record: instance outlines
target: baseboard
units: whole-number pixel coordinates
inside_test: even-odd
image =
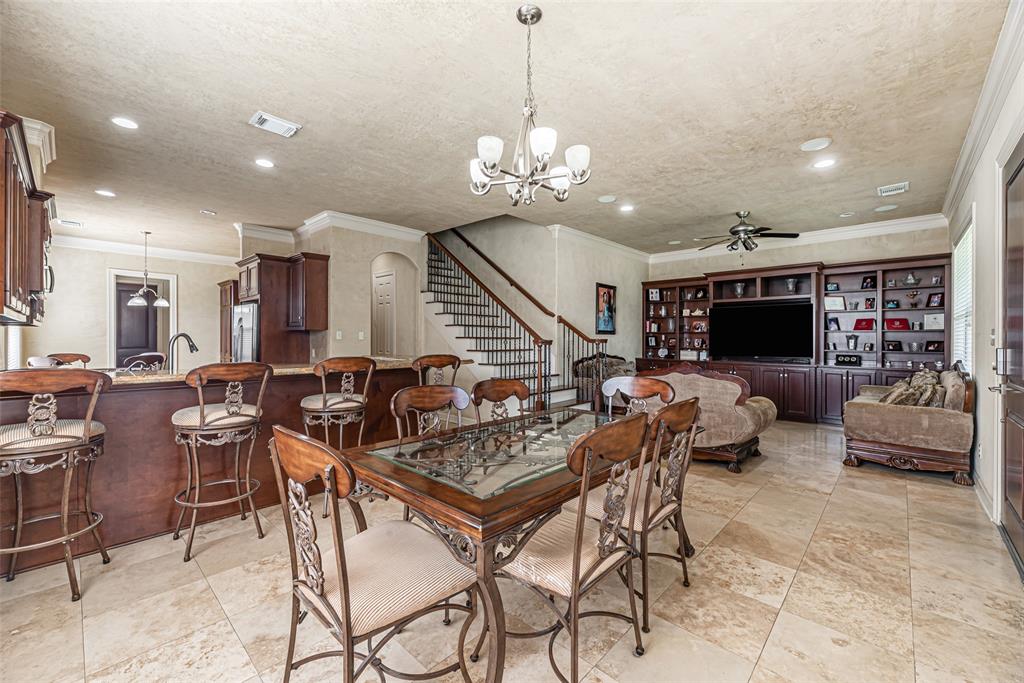
[[[974,477],[975,487],[975,492],[983,509],[992,522],[998,525],[999,521],[992,495],[986,488],[984,483],[976,476]]]

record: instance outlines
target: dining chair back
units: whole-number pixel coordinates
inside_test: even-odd
[[[662,402],[668,404],[674,399],[674,390],[667,382],[649,377],[622,376],[606,379],[601,387],[603,401],[607,409],[608,415],[612,414],[612,399],[617,394],[621,395],[626,403],[626,414],[630,415],[640,412],[646,412],[648,407],[647,403],[648,399],[657,398]]]
[[[91,361],[91,357],[86,354],[80,353],[54,353],[47,356],[57,361],[59,365],[69,365],[77,362],[81,362],[84,369],[87,365]]]
[[[446,385],[423,385],[404,388],[395,393],[390,402],[391,411],[395,419],[400,440],[410,436],[440,433],[442,429],[442,418],[438,411],[455,408],[457,417],[457,426],[461,426],[462,411],[468,407],[471,398],[462,387]]]
[[[461,359],[457,356],[449,354],[430,354],[415,358],[410,367],[417,373],[420,385],[454,385],[457,373],[461,365]],[[451,371],[450,377],[446,377],[446,371],[449,367]]]
[[[524,402],[528,400],[530,393],[528,386],[520,380],[512,379],[487,379],[476,383],[471,390],[471,400],[474,406],[476,420],[477,424],[482,423],[480,409],[485,400],[491,403],[488,420],[494,420],[507,419],[509,416],[506,401],[514,396],[518,401],[520,415],[524,414]]]

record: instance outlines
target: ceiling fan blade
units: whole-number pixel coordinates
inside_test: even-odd
[[[721,244],[732,241],[734,239],[731,235],[717,242],[710,243],[699,248],[698,250],[704,250],[712,247]]]
[[[769,227],[759,227],[750,232],[752,233],[750,234],[761,234],[771,230],[773,229]]]
[[[700,241],[709,240],[722,239],[728,237],[725,235],[718,235],[714,236],[710,236],[698,237],[693,238],[694,241]]]
[[[797,238],[801,235],[798,233],[764,233],[757,236],[763,238]]]

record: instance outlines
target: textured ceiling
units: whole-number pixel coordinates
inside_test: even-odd
[[[749,208],[756,224],[800,231],[938,212],[1005,14],[1006,2],[684,3],[546,2],[534,35],[535,81],[540,123],[559,130],[559,148],[582,141],[593,147],[593,178],[561,205],[546,195],[537,205],[512,210],[501,188],[480,199],[469,194],[466,166],[480,134],[499,134],[511,150],[518,127],[524,86],[524,29],[513,18],[516,2],[182,3],[3,2],[0,107],[56,126],[58,160],[48,168],[45,187],[57,193],[62,216],[87,222],[85,230],[60,232],[101,239],[138,240],[138,229],[152,229],[152,245],[230,254],[238,248],[233,221],[292,228],[326,208],[434,232],[507,212],[541,224],[561,223],[650,252],[672,250],[667,241],[725,231],[736,209]],[[246,125],[259,108],[305,125],[290,141]],[[798,151],[800,141],[829,134],[837,166],[824,172],[808,168],[816,156]],[[913,184],[894,212],[874,214],[876,186],[906,180]],[[608,192],[637,204],[632,216],[595,200]],[[129,132],[108,122],[113,115],[131,116],[141,127]],[[252,162],[258,155],[273,158],[278,168],[259,171]],[[117,192],[117,199],[102,199],[92,192],[101,186]],[[199,215],[200,208],[216,209],[215,218]]]

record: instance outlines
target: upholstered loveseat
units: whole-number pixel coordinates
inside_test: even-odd
[[[729,462],[728,470],[739,474],[741,462],[747,457],[759,455],[759,435],[774,423],[778,411],[772,401],[763,397],[751,397],[749,384],[740,377],[708,370],[685,362],[670,367],[640,372],[640,376],[656,377],[670,384],[674,390],[676,402],[698,396],[701,410],[700,424],[705,430],[696,436],[693,454],[694,459],[712,460]],[[648,400],[648,409],[654,411],[664,406],[658,399]]]
[[[907,391],[910,381],[896,388],[871,385],[861,387],[859,395],[844,405],[844,433],[846,440],[845,465],[855,467],[867,460],[901,469],[954,472],[954,483],[972,486],[970,453],[974,436],[974,382],[958,362],[954,368],[932,377],[925,392]]]

